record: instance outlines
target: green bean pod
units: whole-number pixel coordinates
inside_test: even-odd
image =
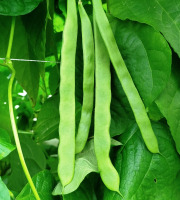
[[[93,33],[91,23],[89,18],[82,4],[83,3],[79,1],[79,11],[81,20],[82,34],[83,53],[84,61],[83,82],[83,102],[81,114],[81,117],[76,138],[76,153],[78,153],[82,151],[87,141],[90,127],[93,108],[94,94],[94,46]]]
[[[63,33],[63,42],[61,54],[60,78],[60,104],[59,108],[60,116],[59,132],[60,142],[58,150],[59,161],[58,168],[58,174],[63,187],[70,183],[74,175],[75,157],[75,60],[77,40],[77,34],[78,26],[77,19],[76,0],[67,0],[67,17]]]
[[[101,178],[104,183],[109,190],[115,191],[119,193],[119,187],[120,179],[118,173],[112,164],[109,156],[111,144],[110,131],[109,133],[110,128],[111,116],[110,112],[111,94],[111,82],[110,63],[110,59],[106,48],[103,40],[100,34],[99,30],[95,21],[94,20],[95,50],[95,82],[96,86],[95,93],[95,112],[94,135],[94,145],[98,166],[100,173]]]
[[[130,75],[123,59],[119,50],[115,39],[110,25],[106,15],[103,9],[101,0],[93,0],[93,8],[95,12],[95,18],[101,34],[106,46],[111,60],[118,77],[121,83],[123,89],[126,95],[131,107],[135,117],[137,123],[139,127],[144,141],[148,149],[153,153],[159,153],[159,151],[157,139],[152,129],[152,127],[149,119],[146,112],[145,107],[139,94]]]

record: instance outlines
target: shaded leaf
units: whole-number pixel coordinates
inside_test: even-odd
[[[36,139],[37,141],[41,141],[52,138],[56,135],[58,135],[59,117],[59,97],[60,96],[56,95],[51,98],[50,98],[44,103],[38,116],[38,119],[37,124],[35,129]]]
[[[0,128],[1,128],[5,130],[10,134],[12,134],[12,131],[10,118],[8,104],[0,103]]]
[[[93,186],[90,183],[87,179],[85,179],[78,189],[72,193],[67,195],[64,195],[64,200],[80,200],[78,199],[85,200],[97,200],[94,190]]]

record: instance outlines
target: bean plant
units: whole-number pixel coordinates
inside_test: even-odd
[[[180,1],[156,0],[146,1],[138,0],[6,0],[0,0],[0,7],[0,150],[0,200],[54,200],[58,199],[69,200],[180,200],[180,194],[180,67]]]

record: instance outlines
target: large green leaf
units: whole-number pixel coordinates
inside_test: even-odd
[[[39,172],[36,176],[34,176],[32,180],[33,180],[35,186],[40,197],[40,199],[45,200],[53,200],[52,196],[53,182],[52,176],[50,172],[46,170],[47,171],[43,171]],[[35,200],[35,198],[31,189],[29,185],[30,184],[27,184],[20,193],[17,197],[16,200]]]
[[[0,3],[0,15],[13,16],[24,15],[30,12],[35,9],[42,0],[1,0]]]
[[[125,0],[127,1],[121,0],[108,0],[108,8],[110,12],[113,16],[117,17],[123,20],[128,19],[148,24],[154,27],[154,28],[162,33],[174,49],[178,54],[180,57],[180,17],[179,19],[180,13],[180,1],[174,0],[169,1],[167,0],[152,0],[148,1],[144,0]],[[148,40],[151,41],[151,39]]]
[[[70,193],[74,191],[79,187],[81,183],[88,174],[94,172],[98,172],[98,169],[97,162],[94,150],[94,141],[92,140],[89,142],[88,142],[85,148],[82,153],[79,153],[76,158],[75,165],[75,171],[73,179],[70,184],[67,185],[64,189],[63,193],[66,194]],[[60,182],[56,187],[53,192],[54,195],[61,195],[62,193],[62,186]]]
[[[174,143],[172,139],[169,131],[165,124],[155,123],[157,124],[153,124],[153,129],[157,137],[159,145],[160,150],[160,154],[153,154],[148,151],[143,141],[139,131],[136,124],[126,133],[121,136],[121,140],[124,145],[118,152],[116,160],[115,165],[121,177],[120,190],[123,196],[123,200],[175,200],[179,200],[180,194],[180,160],[178,155],[175,149]],[[121,197],[115,193],[105,189],[104,194],[104,200],[121,200]]]
[[[4,158],[5,157],[15,149],[15,146],[13,145],[12,144],[8,133],[4,130],[0,128],[0,160]]]
[[[16,22],[14,38],[12,48],[11,58],[20,59],[41,60],[45,60],[45,28],[46,22],[45,24],[46,8],[46,2],[42,2],[32,13],[21,17],[16,17]],[[15,61],[13,62],[16,72],[16,78],[21,86],[25,89],[34,105],[36,103],[36,99],[38,94],[39,84],[39,80],[40,74],[44,74],[44,64],[39,62],[26,62]],[[7,49],[10,31],[11,21],[11,17],[0,16],[0,30],[3,30],[0,35],[0,47],[1,45],[0,53],[0,57],[5,58]]]
[[[110,22],[114,33],[117,44],[121,52],[128,69],[139,92],[142,99],[146,106],[149,106],[161,92],[165,87],[168,80],[170,76],[171,68],[171,51],[166,41],[160,33],[156,31],[151,27],[147,25],[129,21],[123,21],[110,17],[109,18]]]
[[[180,78],[180,72],[179,68],[180,64],[180,61],[178,57],[174,56],[173,59],[173,68],[172,72],[171,77],[166,87],[162,93],[156,101],[156,103],[161,112],[167,120],[167,122],[170,127],[171,133],[176,144],[177,151],[178,151],[180,155],[180,81],[179,76]]]
[[[23,135],[20,139],[22,149],[26,163],[31,175],[32,176],[36,174],[40,171],[44,170],[46,166],[46,161],[45,156],[42,150],[29,136]],[[22,188],[27,182],[27,180],[22,169],[17,152],[18,151],[15,151],[10,154],[10,160],[11,168],[12,172],[8,179],[8,187],[12,190],[16,191],[20,191]]]
[[[10,200],[10,195],[8,189],[2,180],[0,176],[0,199],[3,200]]]

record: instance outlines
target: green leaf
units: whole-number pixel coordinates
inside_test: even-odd
[[[40,142],[41,141],[47,140],[56,137],[58,138],[59,118],[59,95],[54,95],[54,96],[48,99],[47,100],[43,105],[39,114],[36,127],[35,128],[35,133],[36,141]],[[81,110],[81,105],[76,99],[76,131],[77,133],[78,126],[79,120],[80,122]]]
[[[24,15],[30,12],[35,9],[42,0],[1,0],[0,3],[0,15],[13,16]]]
[[[145,105],[148,106],[153,102],[165,87],[168,80],[170,76],[171,68],[171,50],[166,41],[160,33],[156,31],[151,27],[147,25],[129,21],[123,21],[110,17],[109,18],[110,22],[114,33],[117,44],[121,52],[128,69],[139,92]]]
[[[0,199],[3,200],[10,200],[10,195],[8,189],[2,180],[0,176]]]
[[[163,115],[167,120],[167,122],[170,127],[171,133],[176,144],[176,147],[179,154],[180,154],[180,111],[179,113],[180,107],[180,78],[179,80],[180,75],[180,71],[179,67],[180,65],[180,61],[178,57],[174,55],[173,58],[173,62],[172,66],[173,68],[172,72],[171,77],[166,87],[162,93],[156,101],[156,103],[158,107]]]
[[[154,121],[158,121],[163,118],[164,118],[163,114],[161,113],[156,103],[154,101],[150,106],[149,108],[148,106],[148,115],[150,119]]]
[[[32,27],[32,22],[29,18],[29,25],[32,29],[31,33],[27,33],[25,29],[24,25],[20,17],[16,17],[16,22],[15,33],[13,42],[11,58],[22,59],[44,59],[38,55],[41,55],[44,50],[43,50],[42,46],[39,45],[40,41],[42,41],[41,32],[42,31],[38,24],[33,22],[34,24]],[[33,102],[35,104],[38,92],[39,84],[40,70],[42,67],[42,63],[31,62],[27,62],[13,61],[13,64],[16,71],[16,78],[21,86],[24,88]],[[1,48],[0,53],[0,57],[1,57],[5,58],[6,54],[9,36],[10,27],[11,23],[11,18],[9,17],[0,16],[0,29],[4,31],[0,34],[0,44]],[[35,52],[33,48],[37,48]],[[34,30],[34,36],[32,33]],[[39,42],[36,42],[36,40],[39,41]],[[36,56],[33,55],[35,54]]]
[[[81,183],[84,179],[89,173],[96,172],[98,173],[98,170],[96,158],[94,150],[94,141],[92,140],[89,142],[88,142],[85,148],[82,152],[77,155],[75,163],[75,171],[73,179],[71,183],[66,186],[65,187],[63,193],[66,194],[70,193],[74,191],[79,187]],[[62,187],[61,183],[58,183],[53,192],[53,195],[61,195],[62,193]]]
[[[153,154],[148,151],[143,141],[139,130],[137,129],[137,125],[135,125],[126,133],[121,136],[121,140],[124,145],[121,150],[118,151],[116,160],[115,165],[121,177],[120,190],[123,196],[123,200],[150,200],[148,199],[159,200],[165,199],[172,200],[178,200],[180,196],[180,160],[178,155],[175,149],[174,143],[172,139],[169,131],[165,124],[153,123],[153,129],[157,137],[161,154]],[[111,191],[104,189],[104,196],[103,200],[122,200],[122,197]]]
[[[20,140],[25,160],[31,176],[33,176],[39,172],[40,171],[44,170],[46,166],[46,161],[45,156],[42,150],[29,136],[25,135],[20,136]],[[22,188],[27,182],[27,180],[22,169],[17,152],[18,151],[15,151],[10,154],[10,158],[11,170],[12,170],[11,174],[8,179],[8,187],[12,190],[16,191],[20,191]]]
[[[16,17],[16,23],[13,43],[12,48],[11,58],[20,59],[41,60],[45,60],[45,29],[46,23],[45,19],[47,11],[46,2],[43,2],[31,13],[27,15],[19,17]],[[44,76],[44,64],[39,62],[27,62],[13,61],[13,64],[16,71],[16,78],[20,84],[28,94],[34,105],[36,103],[36,99],[38,94],[40,74]],[[5,58],[7,49],[10,31],[11,22],[12,18],[8,17],[0,16],[0,30],[3,30],[0,35],[0,47],[1,45],[0,53],[0,57]]]
[[[59,74],[58,67],[54,66],[55,67],[51,68],[49,78],[49,87],[52,95],[54,95],[56,91],[59,86],[59,78],[60,80]]]
[[[35,130],[36,141],[42,141],[44,140],[53,138],[53,137],[58,135],[59,117],[59,108],[58,110],[59,104],[59,95],[56,95],[51,98],[50,98],[44,103],[38,116],[37,124]]]
[[[8,104],[3,104],[5,103],[0,102],[0,128],[4,129],[5,130],[10,134],[12,134],[12,131],[10,118]]]
[[[67,195],[64,195],[63,199],[66,200],[97,200],[94,190],[93,186],[90,183],[87,179],[85,179],[78,189],[72,193]]]
[[[117,140],[116,140],[112,138],[111,139],[111,146],[119,146],[124,145],[122,143]]]
[[[8,81],[9,83],[7,76],[6,72],[5,74],[4,71],[1,71],[1,67],[2,68],[4,67],[0,66],[0,91],[1,91],[0,94],[0,102],[2,103],[7,102],[7,98],[8,100],[7,96],[8,92],[7,93],[8,87]]]
[[[123,20],[128,19],[148,24],[152,26],[157,30],[160,31],[178,54],[180,57],[180,23],[179,19],[180,11],[180,1],[172,0],[173,1],[163,0],[150,0],[152,1],[139,0],[133,1],[135,0],[108,0],[108,8],[111,14],[116,17]]]
[[[8,90],[9,76],[9,70],[1,66],[0,67],[0,128],[4,129],[5,130],[10,134],[12,133],[10,118],[8,104],[8,96],[7,98]],[[1,39],[0,41],[1,44]],[[1,54],[1,50],[0,52]],[[1,35],[0,37],[1,38]]]
[[[126,99],[125,94],[121,94],[123,93],[122,92],[118,93],[117,91],[119,88],[115,87],[120,85],[120,90],[118,91],[122,91],[122,89],[118,79],[114,72],[113,72],[115,76],[116,77],[112,78],[112,84],[113,84],[112,88],[112,92],[111,109],[111,116],[110,133],[111,137],[113,137],[122,134],[128,127],[131,123],[131,121],[129,117],[129,113],[125,111],[127,110],[126,109],[123,104],[124,103],[122,99],[122,95],[124,95]],[[117,81],[117,86],[115,82],[115,81]],[[126,102],[128,105],[129,106],[128,102]]]
[[[14,144],[13,146],[12,144],[8,133],[4,130],[0,128],[0,160],[2,159],[11,153],[15,148]]]
[[[40,199],[45,200],[53,200],[52,196],[53,182],[52,176],[50,172],[46,170],[40,172],[32,178],[34,184],[40,197]],[[30,184],[27,184],[20,193],[17,197],[16,200],[36,200],[29,185]]]

